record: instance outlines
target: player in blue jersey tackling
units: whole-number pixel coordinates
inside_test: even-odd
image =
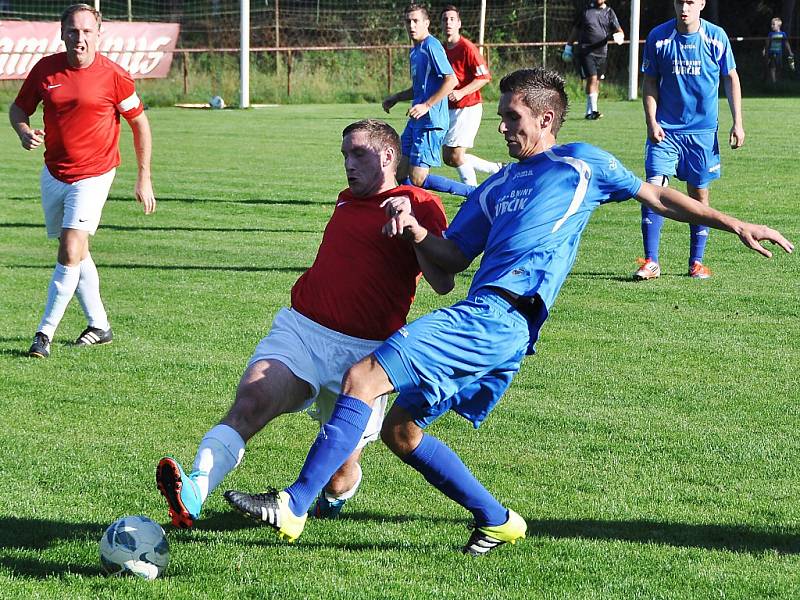
[[[413,44],[409,54],[411,87],[389,96],[383,101],[382,106],[387,114],[397,102],[410,100],[412,104],[407,113],[409,117],[407,125],[401,136],[402,154],[397,171],[397,180],[402,183],[408,183],[431,190],[466,196],[473,190],[473,186],[430,173],[431,167],[441,166],[441,153],[445,135],[449,127],[448,96],[459,83],[447,58],[445,50],[439,40],[430,34],[430,18],[427,10],[423,5],[411,4],[405,9],[405,23],[408,34]]]
[[[579,241],[593,211],[603,204],[634,197],[659,213],[678,220],[700,223],[737,234],[746,246],[767,257],[772,254],[758,242],[769,241],[792,253],[794,246],[778,232],[763,225],[745,223],[698,202],[676,190],[642,182],[609,153],[584,143],[557,145],[556,138],[569,105],[561,75],[539,68],[516,71],[500,81],[499,129],[515,162],[488,178],[464,203],[442,238],[419,225],[406,202],[394,201],[395,216],[384,226],[384,234],[404,237],[427,259],[450,273],[463,272],[480,253],[484,254],[466,299],[427,315],[402,328],[345,374],[335,413],[313,445],[297,480],[285,490],[253,495],[228,490],[225,497],[235,508],[267,524],[290,541],[302,535],[308,510],[322,487],[356,445],[371,413],[371,399],[393,390],[400,392],[384,421],[381,438],[398,457],[422,474],[429,483],[472,513],[476,525],[462,551],[479,556],[502,544],[525,537],[526,520],[496,499],[477,479],[454,451],[424,430],[447,411],[453,410],[477,427],[485,420],[513,379],[525,355],[533,353],[540,330],[575,259]]]
[[[687,194],[701,204],[709,205],[709,184],[721,175],[720,152],[717,138],[718,122],[718,86],[722,77],[733,121],[729,136],[730,147],[735,150],[743,145],[745,137],[741,107],[741,88],[729,39],[721,28],[699,18],[706,0],[674,0],[676,17],[654,28],[647,37],[642,64],[643,81],[643,101],[647,127],[645,166],[647,182],[666,187],[672,175],[686,182]],[[647,280],[660,277],[659,246],[663,217],[643,204],[641,223],[645,258],[639,260],[639,268],[634,274],[634,279]],[[687,272],[692,278],[705,279],[711,277],[711,270],[702,263],[709,232],[708,226],[690,225],[690,253]]]

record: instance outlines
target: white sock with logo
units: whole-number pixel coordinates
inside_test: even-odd
[[[199,488],[201,498],[203,503],[207,497],[219,484],[227,474],[240,464],[245,450],[245,442],[236,430],[227,425],[218,424],[206,433],[198,448],[193,467],[194,479]]]
[[[107,316],[100,294],[100,288],[99,275],[95,264],[92,259],[91,255],[88,255],[80,264],[80,277],[75,294],[79,301],[90,326],[104,330],[108,330],[110,327]]]
[[[51,340],[63,316],[68,305],[74,294],[80,278],[80,266],[71,267],[57,263],[50,282],[44,314],[37,330],[48,336]]]

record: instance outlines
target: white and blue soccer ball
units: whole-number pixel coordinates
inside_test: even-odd
[[[132,574],[151,581],[159,576],[167,566],[169,561],[169,546],[163,529],[159,524],[145,516],[125,516],[113,523],[107,528],[100,541],[100,560],[102,572],[106,575],[113,576]]]
[[[210,99],[209,104],[212,109],[224,109],[226,105],[224,100],[220,95],[215,95]]]

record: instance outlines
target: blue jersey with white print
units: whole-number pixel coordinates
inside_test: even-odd
[[[718,91],[720,77],[737,68],[728,37],[722,28],[701,19],[699,30],[692,34],[682,34],[676,28],[676,18],[654,28],[647,37],[642,64],[642,73],[658,78],[659,83],[658,100],[656,116],[659,123],[666,130],[684,133],[716,132],[718,126]]]
[[[620,163],[613,155],[586,143],[572,143],[554,147],[518,163],[510,164],[488,179],[467,198],[445,233],[446,238],[456,243],[466,258],[473,259],[484,252],[480,266],[473,279],[470,295],[487,286],[500,287],[521,296],[539,295],[549,311],[576,258],[579,241],[593,211],[600,205],[610,201],[621,201],[636,196],[643,182]]]
[[[442,44],[433,36],[429,35],[420,44],[412,46],[410,53],[410,73],[412,84],[413,96],[412,105],[426,102],[442,86],[445,76],[454,74]],[[449,129],[449,115],[446,97],[431,107],[428,113],[419,119],[410,119],[409,123],[416,129]]]

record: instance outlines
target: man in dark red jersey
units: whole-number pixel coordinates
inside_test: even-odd
[[[345,370],[405,324],[421,273],[437,293],[444,294],[452,290],[454,278],[423,258],[409,243],[382,235],[390,198],[409,197],[416,217],[440,234],[446,227],[445,212],[438,197],[421,188],[396,183],[396,168],[401,155],[400,138],[393,128],[379,120],[362,120],[343,129],[342,151],[348,188],[340,192],[313,265],[300,277],[291,290],[291,308],[283,308],[275,316],[270,333],[258,344],[239,383],[234,403],[223,420],[206,433],[197,451],[191,474],[187,474],[176,460],[170,457],[161,458],[156,471],[157,486],[167,501],[174,526],[192,527],[207,497],[243,458],[246,441],[279,415],[307,410],[322,426],[329,421]],[[336,517],[345,501],[354,494],[361,480],[360,455],[364,445],[378,437],[386,405],[386,396],[376,401],[370,422],[358,447],[330,480],[315,504],[314,514],[321,517]]]
[[[44,164],[40,180],[42,201],[48,238],[59,238],[57,261],[49,286],[45,310],[28,355],[35,357],[49,357],[51,340],[73,295],[77,295],[89,324],[75,342],[82,346],[112,342],[112,332],[100,294],[98,273],[89,251],[89,236],[95,234],[119,160],[120,114],[124,117],[132,128],[138,168],[135,196],[143,205],[145,214],[153,213],[156,206],[150,175],[151,135],[148,121],[130,75],[115,63],[97,53],[101,21],[100,13],[87,4],[75,4],[65,10],[61,19],[61,34],[67,51],[43,58],[34,66],[9,109],[10,122],[25,149],[31,150],[45,143]],[[30,128],[30,118],[41,101],[44,109],[44,130]]]
[[[447,57],[458,80],[458,86],[448,94],[450,124],[444,140],[443,159],[447,165],[456,168],[463,183],[473,186],[478,186],[476,171],[492,174],[498,172],[502,166],[502,163],[488,161],[467,152],[472,148],[481,123],[482,115],[482,98],[480,90],[491,80],[488,66],[475,45],[469,40],[460,34],[461,24],[460,13],[454,5],[446,5],[441,12],[441,21],[446,40],[445,49]]]

